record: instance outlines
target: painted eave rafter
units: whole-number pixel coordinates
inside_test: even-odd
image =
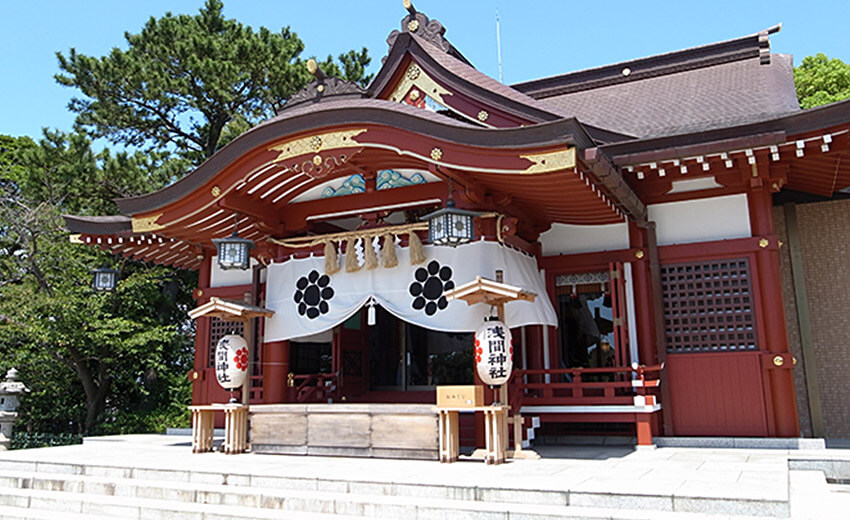
[[[850,185],[850,163],[841,159],[850,152],[850,100],[762,122],[708,132],[620,143],[600,147],[629,182],[670,180],[731,174],[760,162],[777,166],[784,166],[785,174],[772,180],[770,187],[775,192],[785,187],[826,196]]]
[[[98,247],[115,255],[145,262],[185,269],[194,270],[199,267],[203,257],[203,249],[200,245],[173,238],[152,234],[110,234],[106,232],[94,233],[73,233],[70,237],[71,242],[81,244]]]
[[[541,179],[534,179],[539,185],[531,186],[530,177],[576,175],[606,207],[606,216],[590,215],[587,220],[618,221],[634,211],[616,199],[616,192],[598,183],[592,170],[584,171],[576,159],[576,144],[589,145],[592,141],[575,120],[565,120],[532,127],[492,130],[447,124],[419,117],[417,109],[395,107],[387,111],[388,102],[371,100],[373,107],[345,108],[344,104],[273,123],[245,135],[230,145],[244,150],[236,160],[215,171],[212,159],[191,175],[198,179],[177,184],[145,199],[150,210],[132,214],[136,232],[149,231],[179,235],[178,227],[190,232],[209,231],[211,225],[216,233],[227,233],[231,213],[222,210],[236,195],[271,207],[283,205],[303,191],[319,183],[364,167],[375,169],[402,164],[419,168],[442,167],[480,177],[484,185],[522,182],[529,185],[529,194],[548,192]],[[322,121],[338,121],[343,114],[351,121],[344,125],[322,126]],[[290,138],[265,137],[273,129]],[[123,201],[123,209],[140,206],[137,201]]]

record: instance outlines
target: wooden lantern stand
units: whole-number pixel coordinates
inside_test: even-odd
[[[251,369],[242,387],[242,404],[234,403],[191,406],[193,438],[192,445],[194,454],[213,451],[214,422],[215,411],[223,411],[225,415],[225,437],[222,451],[227,454],[244,453],[248,448],[248,417],[251,381]],[[244,323],[244,333],[248,347],[249,367],[253,365],[252,319],[262,317],[272,317],[274,311],[241,302],[233,301],[212,297],[208,302],[188,312],[191,319],[203,317],[217,318],[227,321],[240,321]]]
[[[506,383],[499,388],[498,405],[468,408],[438,407],[440,422],[440,462],[451,462],[456,461],[459,447],[458,428],[458,411],[484,412],[485,450],[477,449],[473,454],[473,458],[483,458],[487,464],[500,464],[507,458],[516,458],[536,459],[540,457],[533,450],[522,450],[522,434],[523,418],[518,412],[509,416],[510,408],[508,400],[508,384]],[[504,305],[512,301],[535,301],[537,294],[503,283],[503,271],[496,271],[496,281],[479,276],[474,280],[443,293],[447,300],[463,300],[469,305],[483,303],[495,308],[500,322],[505,323]],[[514,450],[507,450],[509,424],[513,425],[514,441]]]

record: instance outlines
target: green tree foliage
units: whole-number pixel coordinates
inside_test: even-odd
[[[196,16],[167,14],[160,18],[151,18],[139,34],[125,33],[127,51],[115,48],[106,56],[98,58],[79,54],[72,48],[67,55],[57,54],[62,73],[55,77],[60,84],[78,88],[85,97],[73,99],[68,108],[78,114],[76,124],[93,135],[126,145],[174,151],[196,163],[211,156],[222,144],[223,132],[233,136],[277,112],[288,97],[308,82],[308,74],[299,57],[305,45],[287,26],[275,33],[263,27],[257,31],[223,15],[221,0],[208,0]],[[341,69],[329,58],[322,65],[328,73],[342,73],[347,80],[366,82],[365,68],[370,62],[367,51],[340,54]],[[228,124],[237,126],[227,133]]]
[[[829,59],[823,52],[816,55],[805,57],[799,66],[795,68],[794,75],[798,100],[802,108],[807,109],[850,98],[850,66],[837,58]]]
[[[115,211],[111,198],[139,194],[161,186],[173,176],[165,163],[137,154],[92,153],[87,137],[47,131],[41,142],[3,137],[0,152],[0,275],[0,350],[7,364],[18,366],[23,380],[33,389],[22,410],[24,427],[44,431],[75,431],[86,433],[148,429],[184,413],[189,390],[185,375],[191,364],[192,348],[186,313],[190,306],[190,288],[195,283],[191,274],[120,260],[91,247],[70,243],[60,214],[64,212],[87,214]],[[90,287],[90,268],[98,265],[117,262],[123,274],[115,293],[94,293]]]
[[[78,89],[82,96],[73,99],[68,107],[77,114],[76,133],[47,132],[39,142],[0,135],[0,353],[8,366],[16,366],[33,392],[22,403],[22,428],[35,432],[117,433],[161,430],[164,426],[187,421],[186,408],[192,387],[185,376],[193,361],[192,324],[187,318],[195,274],[120,259],[94,248],[69,242],[61,214],[106,215],[118,213],[113,199],[148,193],[168,184],[259,121],[274,115],[291,95],[311,79],[300,57],[305,45],[288,27],[275,33],[263,27],[256,31],[224,16],[221,0],[208,0],[198,14],[151,18],[138,34],[125,33],[126,50],[115,48],[107,56],[91,57],[75,52],[59,53],[58,83]],[[326,73],[365,84],[371,79],[364,72],[370,61],[366,48],[328,58],[319,64]],[[105,264],[116,266],[123,272],[116,291],[106,294],[90,290],[90,268]],[[92,152],[91,137],[106,139],[136,153]]]

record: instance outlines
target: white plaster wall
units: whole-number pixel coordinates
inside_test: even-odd
[[[210,287],[219,287],[241,285],[249,285],[252,283],[253,269],[251,268],[244,270],[223,270],[218,266],[217,256],[212,257],[212,267],[210,275]],[[252,258],[250,263],[251,267],[257,264],[256,260]]]
[[[746,193],[726,196],[660,204],[648,205],[648,218],[656,223],[656,232],[659,245],[679,244],[751,237],[751,232]]]
[[[586,226],[554,223],[551,228],[540,236],[540,240],[542,247],[542,252],[544,256],[563,254],[570,254],[625,249],[629,248],[628,225],[624,223],[606,225]]]

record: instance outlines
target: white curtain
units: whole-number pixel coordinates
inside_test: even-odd
[[[539,324],[557,326],[556,314],[546,293],[544,280],[533,257],[493,242],[480,241],[455,248],[425,245],[427,260],[422,264],[410,266],[408,248],[398,248],[398,265],[393,268],[362,269],[351,274],[342,270],[332,275],[324,275],[324,257],[296,259],[270,265],[268,269],[266,306],[275,312],[274,316],[266,320],[265,341],[281,341],[326,331],[343,322],[371,299],[402,320],[430,329],[451,332],[474,332],[491,311],[486,304],[467,305],[464,301],[447,302],[442,295],[443,291],[473,280],[478,276],[494,279],[496,270],[503,270],[504,282],[538,294],[534,302],[517,301],[506,304],[506,323],[511,327]],[[344,255],[340,255],[340,263],[344,266]]]

